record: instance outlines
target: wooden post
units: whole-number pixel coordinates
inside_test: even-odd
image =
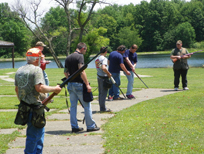
[[[12,66],[14,69],[14,46],[12,49]]]

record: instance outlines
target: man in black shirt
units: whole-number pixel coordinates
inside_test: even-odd
[[[69,92],[70,96],[71,107],[70,108],[70,121],[72,129],[72,132],[78,132],[83,130],[83,128],[80,128],[78,125],[76,114],[77,114],[77,104],[79,99],[84,108],[86,125],[87,126],[87,130],[88,132],[93,131],[98,131],[100,128],[96,126],[96,125],[92,117],[91,103],[89,102],[85,102],[83,99],[83,81],[86,86],[87,90],[87,92],[91,92],[91,86],[90,86],[84,69],[80,75],[79,75],[74,79],[70,82],[68,84],[67,88]],[[86,52],[87,48],[86,44],[81,42],[82,43],[78,43],[76,51],[67,57],[65,61],[65,70],[64,72],[66,77],[68,78],[68,76],[73,74],[74,73],[84,65],[84,56],[83,56]]]

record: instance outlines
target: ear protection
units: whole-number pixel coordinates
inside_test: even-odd
[[[126,49],[123,47],[118,50],[119,51],[124,51]]]

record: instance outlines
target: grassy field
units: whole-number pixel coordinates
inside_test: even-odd
[[[105,132],[103,136],[106,140],[104,146],[106,150],[105,153],[115,153],[119,154],[126,153],[198,153],[204,153],[204,146],[203,141],[204,137],[203,132],[204,127],[203,122],[204,105],[203,102],[204,98],[203,87],[204,87],[203,78],[204,73],[203,68],[190,68],[188,72],[188,83],[189,91],[184,91],[174,94],[143,102],[135,105],[122,111],[117,113],[114,117],[110,119],[108,123],[103,126]],[[162,88],[173,89],[173,72],[172,68],[148,68],[144,69],[136,69],[136,73],[139,75],[148,75],[152,77],[146,77],[141,79],[148,85],[149,88]],[[0,94],[9,96],[2,96],[0,108],[3,109],[17,109],[18,101],[15,96],[14,83],[0,80]],[[21,129],[25,127],[14,125],[15,112],[0,112],[1,119],[0,120],[0,129],[9,128],[17,128]],[[50,85],[54,86],[58,83],[62,83],[61,78],[64,78],[63,69],[46,69],[50,81]],[[9,142],[19,136],[18,131],[16,131],[12,134],[8,135],[0,135],[1,140],[0,143],[0,153],[4,153],[8,147],[7,146]],[[54,98],[54,103],[47,105],[51,108],[60,109],[65,109],[66,107],[64,93],[64,89],[58,96]],[[93,90],[97,88],[96,70],[94,69],[85,69]],[[134,86],[134,90],[139,90],[146,87],[139,79],[135,79]],[[121,76],[121,87],[123,92],[126,92],[127,81],[125,76]],[[5,75],[9,72],[15,72],[17,69],[0,69],[0,75]],[[98,89],[93,93],[94,97],[98,95]],[[8,76],[13,79],[16,74],[12,74]],[[47,114],[51,114],[55,112],[45,113]]]

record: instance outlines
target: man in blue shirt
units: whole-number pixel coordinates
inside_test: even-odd
[[[124,62],[125,66],[130,73],[132,75],[127,75],[124,71],[124,73],[126,76],[128,80],[127,89],[126,95],[128,99],[136,98],[132,95],[133,84],[134,82],[134,73],[137,62],[137,56],[136,52],[137,48],[138,48],[136,44],[133,44],[130,49],[126,50],[124,54],[123,53]]]
[[[124,54],[126,47],[124,45],[120,45],[117,49],[117,51],[112,51],[109,56],[108,61],[109,67],[109,71],[112,75],[112,77],[113,77],[115,81],[118,86],[120,85],[120,72],[121,68],[127,75],[130,75],[130,73],[126,68],[124,64],[123,58],[122,54]],[[119,96],[120,93],[119,88],[114,85],[113,85],[109,91],[109,95],[108,99],[111,100],[121,100],[124,99]]]

